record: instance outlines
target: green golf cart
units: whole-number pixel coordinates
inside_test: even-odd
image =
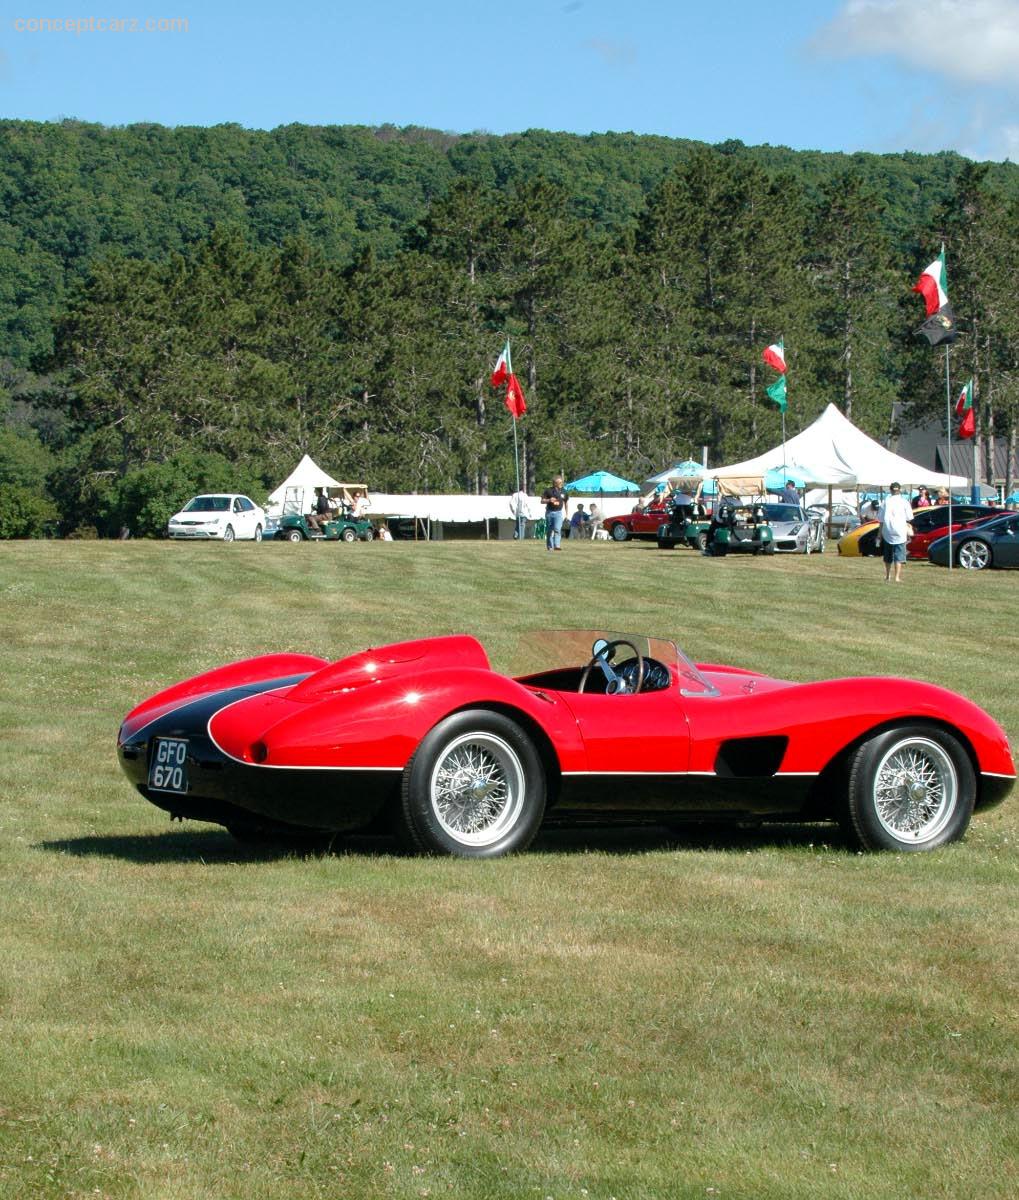
[[[372,541],[375,535],[373,523],[363,515],[357,515],[358,495],[367,498],[367,485],[356,483],[342,483],[322,488],[330,500],[330,515],[315,518],[318,528],[308,519],[315,501],[314,489],[299,487],[287,488],[279,523],[273,535],[275,540],[292,542],[313,541]],[[307,491],[312,491],[311,497],[305,496]]]

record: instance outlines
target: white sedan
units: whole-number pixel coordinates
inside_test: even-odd
[[[168,535],[173,538],[232,541],[237,539],[261,541],[266,520],[264,511],[246,496],[237,494],[202,494],[191,499],[182,510],[172,516],[168,523]]]

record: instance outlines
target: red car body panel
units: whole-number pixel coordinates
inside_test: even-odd
[[[927,720],[954,732],[969,750],[978,780],[978,807],[982,781],[990,804],[1001,798],[1016,773],[1005,732],[971,701],[930,683],[866,677],[797,684],[733,668],[704,664],[693,688],[680,660],[667,664],[668,687],[631,695],[577,690],[579,664],[517,679],[492,671],[483,647],[471,636],[418,639],[362,652],[332,663],[307,655],[269,655],[223,667],[167,689],[133,709],[124,720],[118,741],[123,769],[147,799],[171,811],[229,824],[226,815],[244,808],[283,823],[336,829],[360,826],[399,793],[399,781],[425,736],[442,720],[463,709],[493,709],[511,717],[541,747],[550,775],[551,810],[560,792],[564,810],[661,811],[674,803],[686,811],[706,811],[716,802],[691,796],[697,779],[725,785],[734,812],[753,793],[756,812],[796,813],[787,796],[796,790],[801,800],[822,774],[864,737],[898,723]],[[189,737],[197,771],[215,793],[205,811],[195,800],[154,795],[145,781],[153,740]],[[772,810],[767,795],[790,785]],[[353,792],[348,799],[337,780],[344,774]],[[231,770],[239,781],[219,787]],[[813,797],[824,812],[825,794]]]

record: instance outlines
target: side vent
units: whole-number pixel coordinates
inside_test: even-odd
[[[784,736],[759,737],[728,740],[721,745],[715,761],[715,772],[720,777],[733,778],[771,777],[779,770],[789,739]]]

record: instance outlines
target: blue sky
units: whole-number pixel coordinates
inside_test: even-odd
[[[456,132],[512,132],[536,127],[582,133],[611,130],[841,151],[956,150],[976,159],[1019,159],[1019,0],[787,0],[779,5],[727,0],[696,4],[670,0],[525,0],[509,6],[464,0],[277,3],[209,0],[13,0],[0,18],[0,117],[50,120],[70,117],[112,125],[149,121],[172,125],[231,123],[266,129],[286,123],[423,125]],[[109,22],[131,19],[186,22],[181,30],[117,31]],[[40,19],[73,15],[79,29],[39,29]]]

